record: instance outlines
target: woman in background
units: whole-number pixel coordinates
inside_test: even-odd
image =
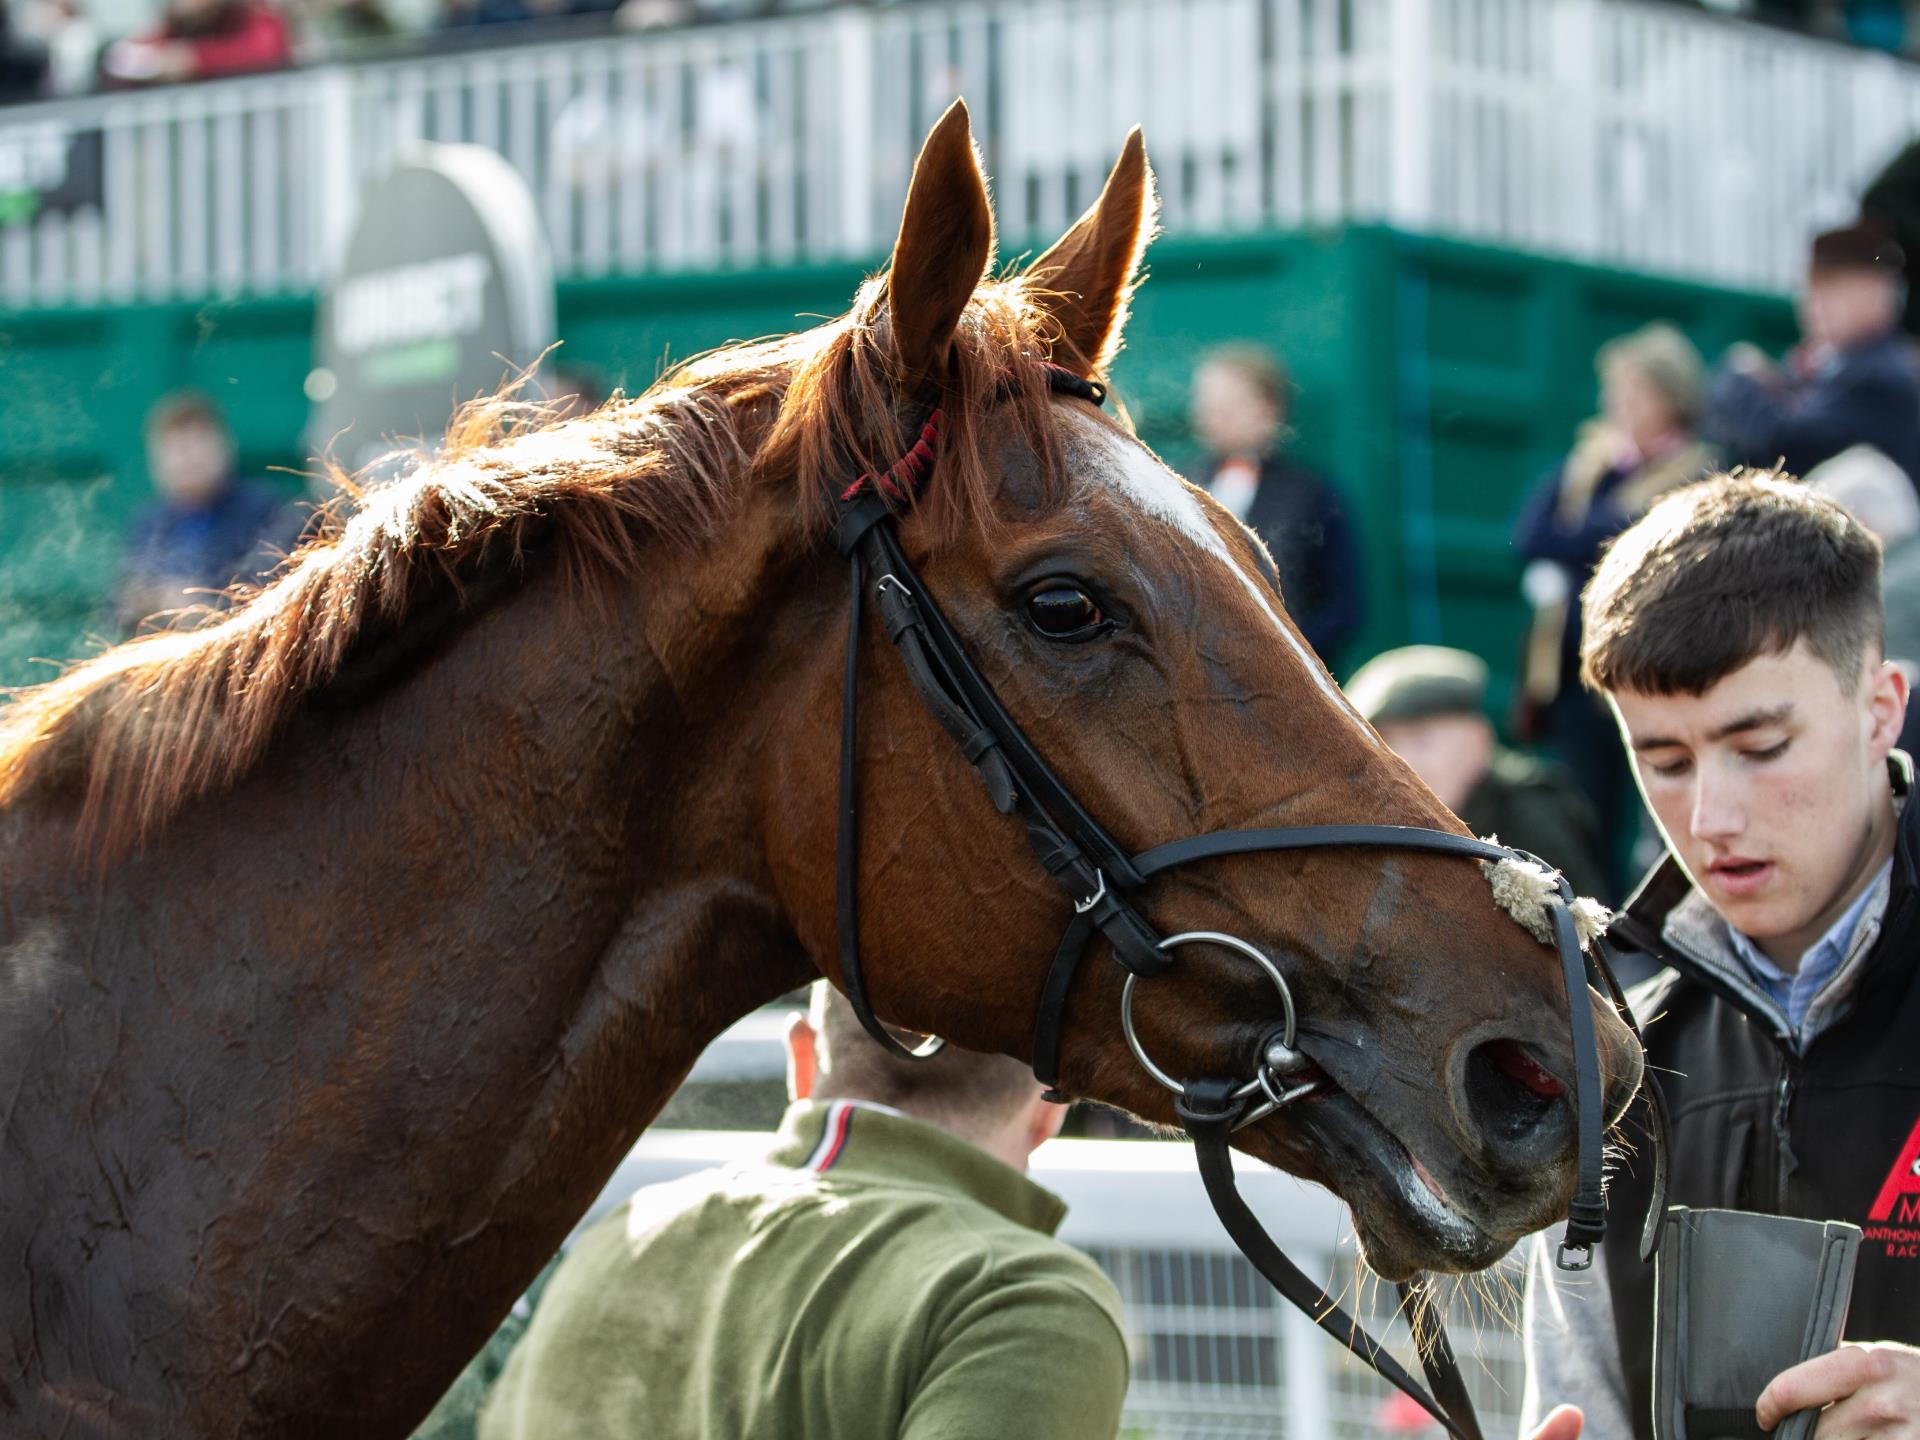
[[[1626,757],[1610,713],[1579,683],[1580,593],[1605,547],[1668,490],[1701,477],[1712,468],[1714,457],[1695,432],[1704,393],[1704,365],[1693,343],[1670,324],[1654,323],[1602,345],[1596,357],[1602,413],[1581,427],[1569,456],[1530,495],[1515,526],[1514,543],[1526,562],[1521,588],[1534,612],[1521,675],[1522,730],[1553,745],[1591,801],[1615,858],[1640,826],[1640,809]]]

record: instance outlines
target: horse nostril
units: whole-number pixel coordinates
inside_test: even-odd
[[[1466,1097],[1473,1121],[1490,1142],[1501,1148],[1556,1140],[1566,1121],[1565,1084],[1518,1041],[1503,1039],[1480,1044],[1468,1055],[1465,1078]]]
[[[1490,1062],[1505,1075],[1521,1084],[1535,1095],[1551,1099],[1564,1093],[1565,1087],[1559,1079],[1543,1066],[1518,1041],[1500,1040],[1484,1046]]]

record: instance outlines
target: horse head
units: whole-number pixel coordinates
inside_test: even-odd
[[[1374,823],[1467,832],[1348,703],[1289,617],[1270,559],[1251,532],[1160,462],[1123,421],[1046,386],[1042,361],[1102,381],[1117,349],[1155,211],[1152,177],[1135,131],[1096,202],[1059,242],[1017,273],[991,277],[994,221],[963,108],[956,105],[929,135],[915,171],[890,269],[869,288],[811,380],[851,415],[840,465],[822,449],[795,461],[832,486],[910,446],[918,416],[943,406],[938,453],[919,495],[898,508],[902,541],[922,579],[1011,713],[1083,805],[1131,851],[1222,829]],[[1479,1268],[1564,1212],[1574,1187],[1573,1052],[1559,958],[1498,905],[1477,860],[1450,855],[1334,848],[1221,857],[1151,879],[1139,903],[1162,932],[1220,932],[1247,940],[1282,970],[1299,1012],[1299,1045],[1327,1080],[1313,1096],[1238,1132],[1243,1151],[1328,1186],[1350,1204],[1371,1265],[1387,1276]],[[861,833],[857,862],[866,980],[876,1011],[892,1024],[1027,1058],[1041,979],[1071,907],[929,712],[875,625],[859,658]],[[806,696],[771,745],[770,856],[805,947],[835,977],[834,794],[840,675],[836,655],[809,670]],[[1241,1073],[1281,1018],[1281,997],[1260,967],[1225,947],[1200,944],[1138,990],[1139,1037],[1163,1069],[1180,1077]],[[1066,1091],[1169,1123],[1174,1098],[1135,1062],[1118,1022],[1123,972],[1095,955],[1069,993],[1059,1079]],[[1611,1119],[1639,1081],[1640,1050],[1610,1006],[1590,992]]]

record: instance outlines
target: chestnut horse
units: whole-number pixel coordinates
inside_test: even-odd
[[[963,108],[935,128],[918,161],[891,265],[839,320],[794,338],[722,351],[582,420],[452,444],[299,553],[271,587],[213,625],[123,644],[12,703],[0,742],[0,1434],[81,1436],[404,1435],[497,1323],[709,1041],[737,1016],[836,968],[835,789],[847,572],[823,537],[830,492],[905,449],[904,418],[937,395],[948,417],[932,479],[903,521],[908,550],[1002,697],[1072,789],[1129,848],[1216,828],[1354,821],[1462,828],[1348,705],[1287,618],[1259,543],[1109,418],[1049,389],[1039,361],[1099,377],[1114,357],[1153,213],[1152,184],[1137,132],[1089,213],[1023,273],[989,277],[994,225]],[[1573,1187],[1573,1120],[1539,1072],[1573,1073],[1558,960],[1496,906],[1471,861],[1409,852],[1318,850],[1224,858],[1155,879],[1143,900],[1158,927],[1250,936],[1285,968],[1302,1013],[1301,1042],[1338,1088],[1238,1133],[1241,1149],[1338,1191],[1381,1273],[1478,1268],[1563,1212]],[[861,663],[862,909],[869,990],[885,1019],[1024,1058],[1041,978],[1068,906],[870,630]],[[1255,966],[1203,947],[1142,993],[1141,1028],[1156,1058],[1178,1074],[1243,1068],[1279,1005]],[[1167,1122],[1170,1097],[1132,1062],[1117,1023],[1118,968],[1089,963],[1071,991],[1062,1079],[1068,1090]],[[1592,995],[1614,1114],[1638,1081],[1638,1047]]]

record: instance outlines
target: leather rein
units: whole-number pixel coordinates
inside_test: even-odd
[[[1461,1440],[1484,1440],[1457,1361],[1439,1325],[1420,1354],[1431,1392],[1281,1252],[1237,1191],[1229,1150],[1230,1133],[1319,1090],[1325,1078],[1296,1044],[1296,1018],[1290,986],[1274,961],[1240,938],[1206,931],[1163,936],[1133,903],[1149,878],[1172,868],[1226,855],[1332,847],[1416,850],[1491,862],[1513,860],[1553,869],[1527,853],[1449,832],[1391,825],[1331,825],[1218,831],[1171,841],[1133,856],[1082,806],[1009,714],[907,559],[894,515],[932,474],[943,417],[937,408],[929,414],[912,449],[886,471],[859,475],[836,496],[833,539],[849,565],[849,603],[844,672],[837,849],[837,926],[842,985],[864,1028],[889,1052],[912,1059],[930,1058],[942,1042],[909,1049],[875,1016],[866,988],[858,935],[857,671],[862,615],[869,584],[888,635],[916,692],[980,777],[996,810],[1021,820],[1038,862],[1060,883],[1075,911],[1044,978],[1032,1044],[1034,1072],[1057,1098],[1061,1036],[1069,989],[1096,931],[1125,971],[1121,1025],[1134,1056],[1157,1082],[1176,1093],[1175,1113],[1194,1142],[1208,1198],[1235,1244],[1278,1292]],[[1177,948],[1201,942],[1225,947],[1261,968],[1280,994],[1285,1021],[1260,1042],[1249,1077],[1176,1078],[1160,1068],[1141,1045],[1131,1016],[1136,986],[1169,970]],[[1575,1060],[1574,1101],[1578,1127],[1578,1183],[1558,1261],[1563,1269],[1586,1269],[1604,1232],[1604,1098],[1588,983],[1609,997],[1631,1027],[1632,1018],[1596,940],[1583,952],[1572,919],[1573,890],[1556,871],[1557,894],[1547,901],[1568,997]],[[1665,1110],[1650,1077],[1646,1081],[1655,1139],[1655,1187],[1642,1238],[1642,1258],[1652,1255],[1665,1205]],[[1106,387],[1048,364],[1048,384],[1058,394],[1101,406]],[[1426,1282],[1420,1276],[1399,1288],[1410,1300]]]

